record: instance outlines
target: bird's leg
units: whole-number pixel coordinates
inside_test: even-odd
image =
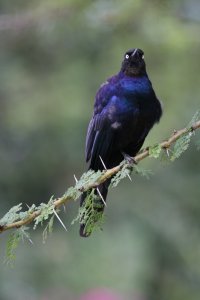
[[[121,152],[124,158],[130,165],[135,164],[137,164],[136,160],[128,154],[124,152]]]
[[[128,154],[124,152],[121,152],[125,160],[128,164],[129,165],[128,168],[130,172],[131,173],[133,170],[133,165],[138,163],[134,160],[135,159]],[[127,175],[130,181],[132,181],[131,176],[130,178],[130,174],[129,174]]]

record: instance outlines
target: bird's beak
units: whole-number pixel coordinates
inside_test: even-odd
[[[136,48],[132,54],[131,56],[133,57],[137,52],[138,49]]]

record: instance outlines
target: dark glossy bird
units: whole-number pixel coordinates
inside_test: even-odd
[[[144,52],[140,49],[136,48],[129,50],[125,53],[121,68],[118,74],[113,76],[101,85],[96,95],[94,106],[94,112],[88,127],[86,142],[86,161],[89,162],[89,168],[96,171],[105,169],[105,167],[109,169],[117,165],[123,160],[125,156],[135,156],[142,146],[147,135],[155,123],[159,121],[162,114],[161,102],[157,98],[147,74],[144,58]],[[104,207],[104,201],[106,200],[110,179],[98,186],[98,192],[99,196],[97,201],[96,210],[103,213]],[[87,226],[84,223],[80,225],[80,235],[84,237],[89,236],[91,232],[87,230]],[[86,192],[81,197],[80,205],[82,206],[86,197]]]

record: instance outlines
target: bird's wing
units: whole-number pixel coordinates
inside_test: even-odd
[[[103,165],[101,161],[101,157],[107,167],[111,167],[110,165],[111,161],[115,163],[113,160],[114,159],[113,154],[117,141],[119,137],[117,132],[120,131],[120,127],[126,126],[127,122],[132,125],[132,127],[137,128],[138,119],[139,111],[137,104],[130,106],[126,100],[125,95],[119,91],[119,86],[111,84],[107,84],[100,88],[99,92],[97,94],[94,109],[94,113],[89,125],[86,140],[86,161],[90,161],[90,168],[95,170],[102,169]],[[129,143],[129,140],[133,138],[129,136],[127,140],[124,136],[122,139],[125,139],[124,144]]]
[[[87,132],[86,141],[85,153],[86,161],[87,163],[90,160],[92,147],[93,147],[94,139],[96,134],[95,127],[95,116],[93,116],[89,123]]]
[[[111,128],[111,121],[108,116],[109,112],[107,108],[112,98],[115,94],[115,90],[114,86],[107,83],[102,86],[97,93],[94,108],[94,113],[92,118],[89,124],[87,133],[86,142],[86,150],[85,148],[86,161],[91,160],[91,168],[98,169],[100,160],[99,156],[105,159],[109,154],[111,147],[112,149],[113,135],[114,137],[113,131]]]

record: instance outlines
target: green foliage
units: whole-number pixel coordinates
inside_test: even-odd
[[[101,199],[95,190],[96,189],[92,189],[92,190],[87,192],[87,195],[82,206],[82,207],[79,208],[79,211],[77,217],[72,221],[72,225],[73,224],[78,221],[81,224],[85,224],[85,233],[89,235],[90,234],[94,231],[98,229],[102,229],[102,227],[104,220],[104,215],[102,211],[97,211],[105,206],[103,204]]]
[[[6,225],[14,222],[18,220],[19,220],[19,211],[23,210],[22,209],[22,203],[21,203],[17,205],[12,207],[0,220],[0,224],[1,226],[5,226]]]
[[[191,138],[194,134],[194,132],[192,128],[192,125],[196,122],[200,120],[200,111],[197,111],[194,115],[189,123],[186,128],[188,129],[187,133],[183,134],[175,143],[172,150],[172,154],[170,158],[171,161],[173,161],[178,158],[188,149],[191,139]]]
[[[27,231],[29,228],[25,226],[22,226],[22,227],[16,230],[9,235],[7,242],[6,248],[5,263],[11,266],[13,266],[16,256],[16,251],[20,241],[24,241],[24,239],[28,239],[32,244],[32,242],[30,239],[29,233]]]
[[[83,174],[79,180],[77,180],[76,185],[73,187],[68,188],[64,196],[72,198],[74,200],[78,199],[80,196],[83,190],[83,186],[85,188],[87,188],[87,186],[95,183],[98,182],[98,181],[104,172],[105,171],[98,171],[96,172],[92,170],[90,170],[84,173]]]
[[[35,204],[32,204],[30,207],[29,206],[27,211],[20,211],[18,215],[19,215],[19,219],[22,220],[27,219],[25,218],[29,217],[29,215],[33,213],[37,208]]]
[[[189,133],[185,134],[182,136],[176,141],[172,150],[172,154],[170,158],[171,161],[173,161],[181,156],[188,148],[191,140],[192,132],[190,131]]]
[[[38,210],[40,211],[40,215],[35,218],[34,223],[35,223],[33,229],[36,229],[37,225],[40,224],[41,224],[42,227],[44,221],[45,221],[46,219],[47,221],[50,216],[50,215],[54,214],[54,209],[53,200],[53,196],[49,201],[48,203],[42,203],[37,207],[37,211]]]
[[[77,182],[75,187],[79,190],[82,190],[83,187],[87,187],[87,186],[95,183],[98,182],[98,181],[104,172],[100,171],[94,172],[96,171],[90,170],[86,172],[85,172],[81,177],[79,181]]]
[[[37,208],[34,204],[30,207],[29,207],[27,211],[23,212],[21,211],[22,209],[22,205],[21,203],[11,208],[3,217],[0,221],[0,226],[4,227],[3,226],[11,224],[17,221],[21,221],[27,218],[32,213],[35,211],[41,211],[40,215],[34,219],[34,225],[33,229],[36,229],[37,225],[40,224],[42,225],[44,221],[49,219],[50,215],[52,215],[54,212],[53,198],[51,198],[47,204],[43,203],[41,203]],[[28,230],[29,230],[29,227],[23,226],[17,229],[9,236],[6,249],[6,258],[5,260],[7,264],[8,262],[10,265],[15,258],[15,253],[17,248],[20,241],[29,240],[30,243],[32,243]],[[45,241],[48,235],[48,234],[52,232],[54,216],[52,216],[44,230],[43,235],[43,241]]]
[[[134,165],[133,170],[135,173],[136,174],[137,174],[146,178],[147,179],[151,178],[149,177],[154,173],[150,170],[147,170],[143,168],[138,166],[139,165]]]
[[[200,110],[198,110],[198,112],[197,110],[191,120],[187,126],[188,129],[190,129],[194,123],[195,123],[200,120]]]
[[[43,243],[45,243],[48,237],[48,235],[52,233],[53,229],[54,219],[54,214],[47,223],[47,224],[44,230],[42,236],[43,234]]]
[[[149,147],[149,156],[154,158],[158,158],[159,157],[162,150],[162,148],[160,144],[156,144],[156,145]]]
[[[29,230],[28,232],[29,228],[28,226],[23,226],[19,228],[19,230],[21,235],[21,239],[24,243],[25,240],[27,240],[32,244],[33,244],[32,239],[31,241]]]
[[[8,264],[12,264],[15,259],[16,255],[16,253],[15,252],[18,246],[20,239],[20,232],[21,231],[17,230],[16,231],[10,234],[8,238],[6,249],[6,255],[5,262]]]
[[[121,180],[129,176],[130,176],[133,166],[131,164],[127,164],[126,160],[125,162],[124,160],[121,164],[122,167],[121,168],[119,172],[114,176],[113,177],[111,180],[111,187],[115,187],[119,184]]]
[[[104,215],[102,211],[98,211],[98,209],[104,207],[104,205],[100,197],[95,190],[96,189],[93,189],[86,192],[87,195],[82,206],[79,210],[77,217],[72,221],[72,226],[75,222],[79,222],[81,224],[85,224],[85,233],[91,234],[94,230],[98,229],[102,229],[102,227],[104,220]],[[148,178],[152,173],[150,170],[146,170],[137,166],[136,164],[129,164],[124,160],[121,164],[121,168],[117,173],[111,180],[111,187],[116,187],[120,182],[123,179],[130,176],[131,172],[134,171],[135,173],[145,177]],[[97,173],[97,177],[95,178],[93,171],[89,171],[89,176],[91,173],[94,179],[94,183],[100,178],[98,172]]]
[[[33,229],[36,229],[39,224],[42,226],[44,221],[48,221],[46,226],[43,232],[43,242],[45,242],[48,236],[53,230],[54,216],[55,213],[54,208],[54,201],[52,196],[48,203],[42,203],[38,206],[33,204],[27,211],[22,212],[22,205],[21,203],[11,208],[0,221],[0,226],[4,226],[12,223],[18,221],[26,219],[32,213],[36,211],[40,211],[40,213],[34,220],[34,224]],[[92,189],[92,193],[89,192],[84,205],[80,210],[76,219],[81,222],[86,221],[86,228],[87,232],[91,232],[101,226],[103,218],[102,213],[99,213],[94,209],[101,205],[99,199]],[[67,191],[63,196],[62,199],[70,198],[74,200],[80,197],[83,187],[87,189],[87,185],[93,184],[97,182],[103,173],[102,171],[95,172],[91,170],[84,173],[74,187],[70,187]],[[15,252],[19,242],[25,238],[31,241],[28,231],[28,227],[23,226],[10,235],[8,241],[6,255],[6,261],[9,262],[13,261],[15,257]]]
[[[22,203],[21,203],[17,205],[12,207],[0,220],[0,226],[4,226],[12,223],[17,221],[26,219],[36,208],[36,206],[34,204],[30,207],[29,207],[27,211],[23,212],[21,211],[22,209]]]
[[[65,192],[64,196],[66,197],[69,197],[75,200],[79,198],[81,194],[81,191],[77,189],[76,185],[75,187],[73,187],[67,188],[69,189]]]
[[[127,164],[126,160],[121,163],[122,167],[121,169],[111,180],[111,187],[115,187],[119,184],[121,180],[127,177],[129,177],[129,179],[132,172],[132,171],[136,174],[147,178],[148,180],[150,176],[151,175],[153,174],[152,171],[144,169],[145,168],[140,167],[136,164],[135,163],[131,164]]]

